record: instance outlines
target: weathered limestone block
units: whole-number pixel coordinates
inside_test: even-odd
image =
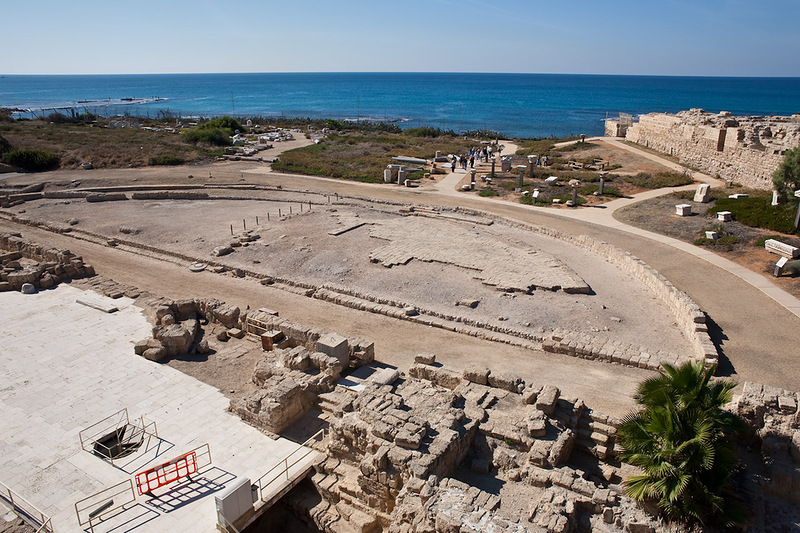
[[[182,324],[173,324],[164,326],[155,326],[154,337],[161,342],[170,356],[187,353],[194,339],[196,331],[191,331],[190,326],[186,327]]]
[[[487,385],[490,372],[488,368],[477,365],[472,365],[464,369],[463,378],[468,381],[482,385]]]
[[[319,338],[316,342],[316,351],[338,359],[343,369],[349,367],[349,351],[348,340],[344,337],[334,333],[330,333]]]
[[[158,362],[164,359],[169,356],[168,350],[164,346],[160,345],[159,347],[155,347],[146,349],[142,354],[143,357],[151,361]]]
[[[217,307],[213,308],[212,315],[214,320],[221,323],[228,328],[237,327],[240,310],[238,307],[226,304],[224,304]],[[207,314],[205,318],[209,318]]]
[[[555,411],[558,399],[560,395],[560,391],[557,387],[546,384],[538,395],[536,401],[536,408],[548,415],[552,415]]]
[[[330,375],[333,380],[337,380],[340,376],[344,368],[339,359],[320,352],[311,352],[310,357],[311,365],[320,370],[320,372]]]
[[[153,338],[147,338],[139,341],[135,343],[134,348],[134,352],[138,355],[142,355],[148,349],[153,348],[157,348],[162,347],[162,344],[157,340]]]
[[[439,368],[424,364],[414,363],[409,369],[409,375],[419,379],[424,379],[446,388],[453,390],[460,385],[462,381],[461,376],[452,371],[443,368]]]
[[[522,379],[517,375],[505,372],[497,373],[492,372],[488,376],[488,382],[490,386],[511,392],[516,393],[520,392],[520,385],[524,386]]]
[[[436,357],[435,354],[427,353],[421,353],[415,356],[415,363],[418,363],[428,365],[434,365],[436,361]]]

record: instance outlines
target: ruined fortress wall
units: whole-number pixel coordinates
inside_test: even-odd
[[[733,117],[728,113],[713,114],[696,109],[675,114],[655,113],[644,115],[628,129],[625,135],[626,140],[640,144],[679,158],[681,163],[709,174],[753,188],[767,190],[772,189],[772,175],[784,157],[787,150],[800,146],[800,116],[784,117]]]

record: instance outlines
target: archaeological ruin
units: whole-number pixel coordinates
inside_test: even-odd
[[[772,190],[772,175],[782,160],[787,150],[800,146],[800,114],[789,117],[775,116],[756,116],[734,117],[728,112],[712,113],[697,109],[675,113],[652,113],[641,115],[637,121],[622,128],[619,120],[606,120],[606,136],[623,137],[627,140],[678,158],[682,164],[731,182],[757,189]]]

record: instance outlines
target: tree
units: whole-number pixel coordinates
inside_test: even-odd
[[[787,151],[783,160],[773,174],[773,184],[775,188],[782,197],[792,197],[794,191],[800,188],[800,146]]]
[[[731,526],[744,523],[744,511],[725,495],[732,474],[738,466],[733,436],[745,428],[744,421],[736,415],[723,410],[722,406],[731,401],[734,383],[724,380],[710,381],[716,366],[705,368],[702,363],[687,363],[677,368],[664,364],[659,375],[639,384],[635,400],[643,409],[626,417],[617,434],[624,449],[621,455],[623,460],[641,468],[644,473],[629,477],[625,482],[626,491],[633,499],[654,501],[668,518],[694,524]]]

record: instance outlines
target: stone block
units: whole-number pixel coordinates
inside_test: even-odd
[[[244,337],[245,333],[241,329],[237,328],[230,328],[227,333],[229,337],[240,339]]]
[[[729,211],[719,211],[718,213],[717,211],[717,216],[718,220],[723,221],[731,221],[732,219],[732,213]]]
[[[477,365],[472,365],[464,369],[463,378],[467,381],[483,385],[487,384],[490,373],[490,369]]]
[[[700,203],[708,203],[710,200],[710,185],[706,184],[700,184],[696,192],[694,197],[694,201]]]
[[[375,372],[371,377],[370,375],[369,381],[376,384],[380,386],[385,385],[389,385],[395,382],[399,377],[399,371],[395,368],[385,368]]]
[[[278,330],[269,330],[261,335],[262,350],[267,351],[272,351],[285,337],[284,333]]]
[[[501,373],[490,373],[488,377],[488,382],[490,386],[511,392],[516,393],[519,391],[519,387],[523,382],[521,378],[515,374],[503,372]]]
[[[688,216],[692,215],[692,206],[689,204],[679,204],[675,205],[676,215],[681,216]]]
[[[317,339],[316,346],[316,351],[337,358],[340,362],[343,368],[347,368],[349,365],[349,348],[347,339],[340,335],[333,333],[329,333]]]
[[[560,390],[554,386],[548,385],[543,387],[536,400],[536,407],[547,415],[551,415],[554,413],[560,393]]]
[[[527,386],[523,391],[522,396],[522,400],[524,404],[531,405],[536,402],[538,395],[541,391],[541,387],[537,387]]]
[[[431,365],[435,364],[436,360],[435,354],[427,353],[421,353],[415,356],[415,362],[420,364]]]

